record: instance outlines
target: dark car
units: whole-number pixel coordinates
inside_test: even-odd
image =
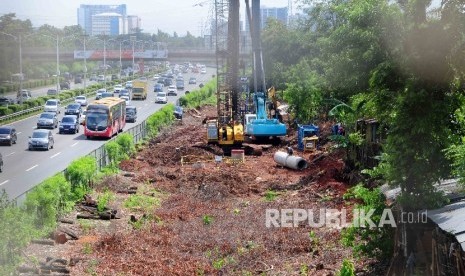
[[[6,97],[0,97],[0,106],[12,104],[14,104],[14,100],[11,99]]]
[[[158,84],[155,84],[154,88],[154,92],[163,92],[163,89],[164,85],[160,83],[156,83]]]
[[[137,118],[137,108],[134,106],[129,105],[127,106],[126,107],[126,122],[135,122]]]
[[[131,96],[129,90],[125,89],[122,89],[119,94],[119,98],[124,97],[122,96],[126,96],[130,98],[131,98]]]
[[[38,149],[43,149],[48,150],[54,147],[54,140],[53,135],[51,130],[35,129],[37,130],[34,130],[31,136],[29,136],[28,148],[29,150]]]
[[[0,143],[5,144],[7,144],[11,146],[12,144],[16,144],[17,140],[17,134],[15,128],[10,126],[1,126],[0,129]]]
[[[75,84],[82,83],[82,77],[80,76],[75,76],[74,81]]]
[[[64,115],[73,115],[79,118],[82,113],[82,108],[80,103],[71,103],[66,107]]]
[[[3,157],[1,153],[0,154],[0,172],[3,172]]]
[[[176,83],[176,89],[181,90],[185,89],[184,88],[184,80],[177,80]]]
[[[165,77],[161,76],[163,77],[159,77],[157,81],[157,83],[164,84],[165,82]]]
[[[164,84],[165,86],[169,86],[173,84],[173,79],[171,78],[165,78],[164,80]]]
[[[58,120],[57,115],[55,112],[42,112],[44,113],[40,114],[37,124],[37,128],[57,128],[58,124]]]
[[[79,128],[80,124],[78,119],[76,116],[72,115],[65,115],[60,122],[59,129],[59,134],[66,133],[72,133],[74,134],[79,133]]]
[[[69,81],[65,81],[60,83],[60,88],[61,90],[70,89],[70,85]]]
[[[178,119],[182,119],[183,113],[183,108],[180,106],[175,106],[174,113],[175,118]]]

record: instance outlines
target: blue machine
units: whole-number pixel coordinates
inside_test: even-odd
[[[287,127],[276,118],[268,118],[266,106],[268,95],[265,85],[265,81],[261,43],[260,38],[260,0],[254,0],[252,3],[252,15],[250,19],[250,12],[249,14],[249,22],[253,22],[250,26],[251,30],[253,51],[254,67],[254,94],[253,98],[255,114],[245,114],[245,134],[256,137],[268,137],[285,136],[287,133]]]
[[[262,92],[255,92],[254,95],[254,102],[256,109],[256,117],[246,123],[246,134],[257,137],[281,136],[285,136],[287,133],[287,129],[285,124],[281,123],[278,119],[272,118],[271,119],[267,118],[266,106],[265,101],[265,94]]]
[[[299,125],[298,130],[298,149],[301,151],[311,151],[316,149],[319,133],[319,127],[315,125]]]

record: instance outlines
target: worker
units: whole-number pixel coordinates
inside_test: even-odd
[[[291,146],[289,146],[288,145],[287,150],[288,155],[293,155],[293,150]]]

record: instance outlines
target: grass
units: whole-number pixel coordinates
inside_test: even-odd
[[[207,214],[208,215],[204,215],[202,219],[203,220],[203,224],[206,225],[210,225],[213,221],[213,217]]]
[[[81,228],[85,234],[89,234],[92,229],[95,229],[95,227],[94,223],[86,219],[78,219],[78,222]]]
[[[274,201],[277,197],[279,194],[278,192],[271,190],[267,190],[265,193],[265,200],[268,201]]]
[[[141,211],[145,213],[149,213],[155,209],[155,207],[159,206],[161,200],[155,197],[142,194],[134,194],[130,196],[124,201],[124,206],[132,211]]]

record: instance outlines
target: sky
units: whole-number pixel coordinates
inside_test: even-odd
[[[23,20],[30,19],[34,27],[38,27],[45,24],[51,25],[60,28],[66,26],[77,25],[77,10],[81,4],[102,5],[112,5],[127,4],[127,15],[138,15],[141,19],[141,28],[143,32],[152,33],[156,33],[158,29],[171,35],[175,32],[180,36],[186,35],[187,31],[196,36],[203,34],[202,27],[207,25],[209,17],[213,16],[212,6],[213,0],[128,0],[124,1],[106,0],[11,0],[0,0],[0,15],[11,13],[15,13],[17,18]],[[285,7],[289,4],[287,0],[261,0],[261,5],[268,7]],[[241,16],[244,16],[245,1],[240,1],[241,7]]]

